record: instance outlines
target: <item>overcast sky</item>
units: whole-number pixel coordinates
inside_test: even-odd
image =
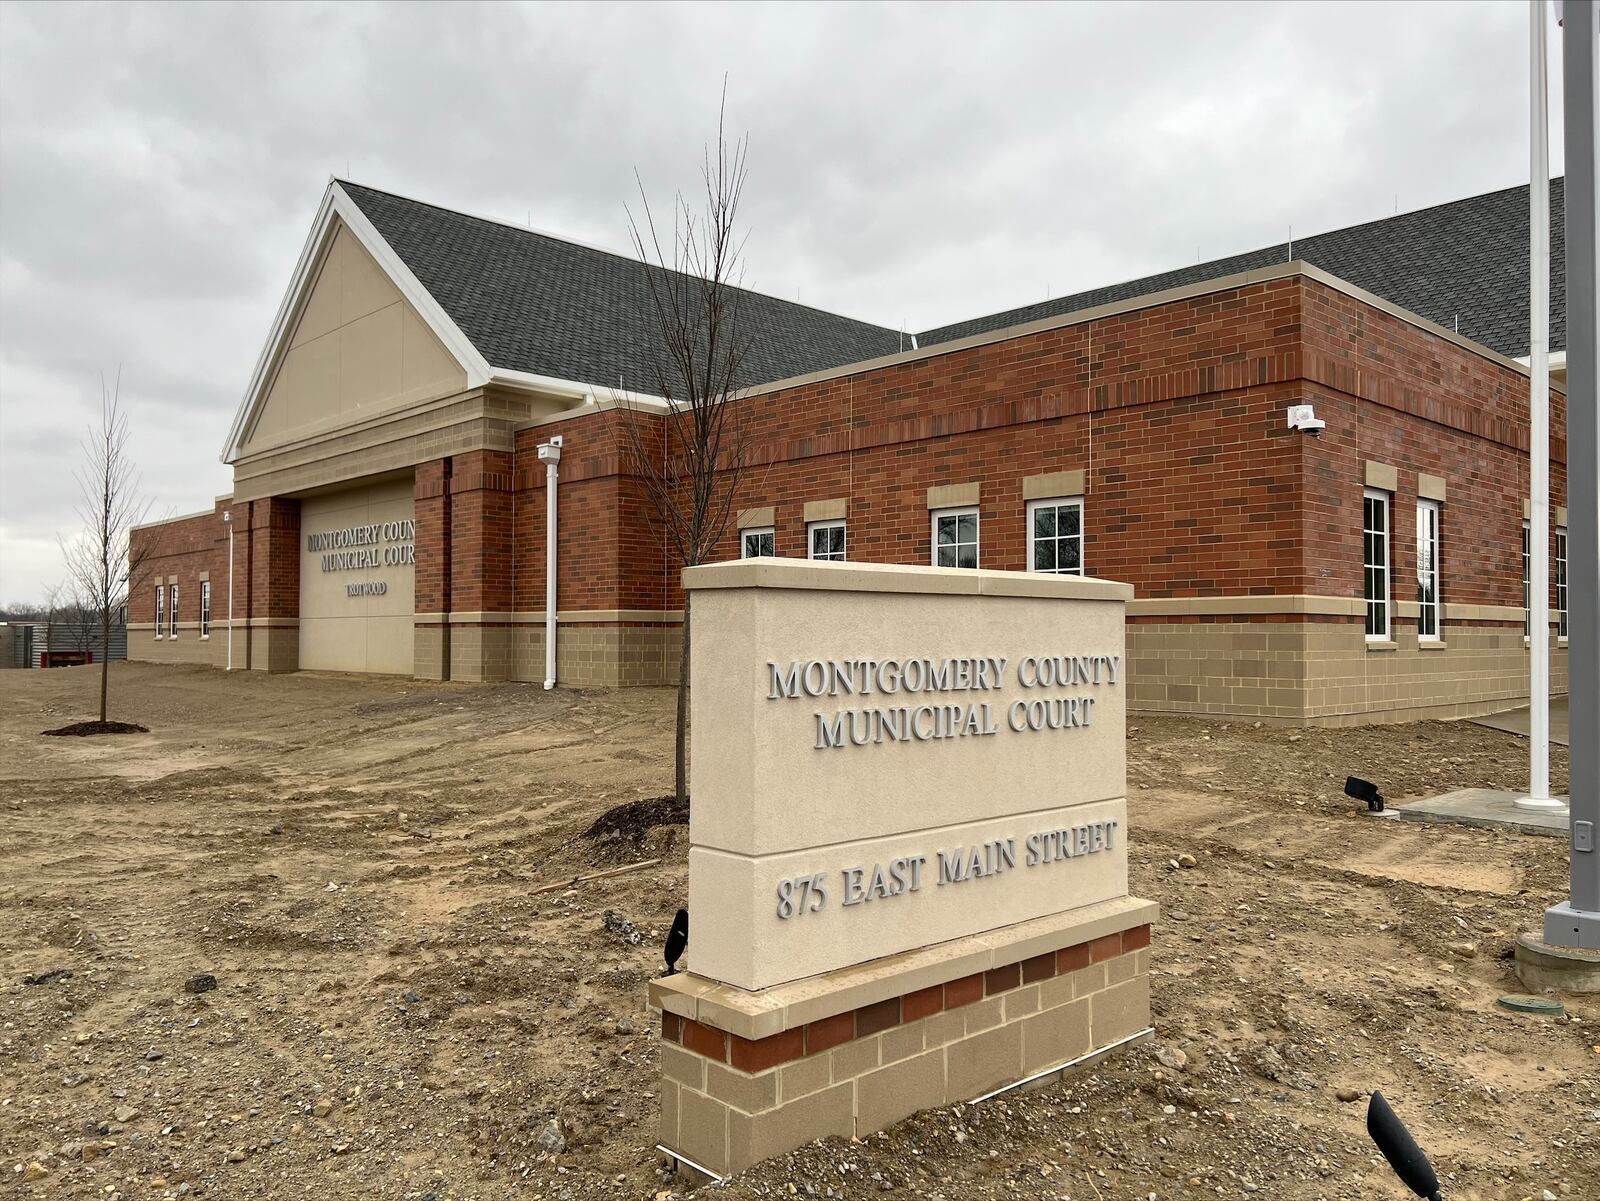
[[[730,127],[749,136],[747,281],[757,288],[862,319],[912,331],[1170,267],[1376,218],[1527,181],[1527,6],[1504,4],[1240,4],[1012,6],[336,5],[6,5],[0,9],[0,601],[35,600],[61,573],[56,534],[72,530],[74,449],[98,401],[100,372],[120,371],[145,487],[162,513],[202,510],[232,482],[218,455],[330,174],[625,251],[635,168],[656,197],[692,184],[727,73]]]

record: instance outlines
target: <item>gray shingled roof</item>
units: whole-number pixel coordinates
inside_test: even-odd
[[[1525,357],[1529,349],[1528,190],[1524,185],[1293,241],[1293,255],[1448,329],[1458,327],[1461,334],[1508,356]],[[1289,245],[1279,245],[933,329],[917,335],[922,347],[1288,261]],[[1551,182],[1551,348],[1565,347],[1564,179]]]
[[[646,393],[658,389],[653,357],[660,346],[643,266],[635,259],[340,181],[342,187],[412,272],[492,366],[602,386],[622,385]],[[751,339],[741,384],[755,385],[890,354],[911,346],[909,335],[746,290],[740,290],[740,322]]]

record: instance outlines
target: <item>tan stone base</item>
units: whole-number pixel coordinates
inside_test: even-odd
[[[419,622],[414,627],[414,675],[420,679],[439,681],[448,679],[449,653],[449,630],[441,624]]]
[[[752,994],[687,975],[652,983],[652,1000],[662,1004],[661,1145],[716,1176],[725,1176],[824,1136],[860,1137],[927,1108],[973,1100],[1012,1085],[1038,1080],[1146,1032],[1150,1025],[1149,974],[1151,903],[1129,898],[1090,907],[1080,923],[1060,917],[994,932]],[[972,972],[977,954],[992,966]],[[895,992],[897,969],[905,990]]]
[[[291,619],[262,618],[250,620],[237,635],[244,643],[245,661],[252,670],[274,673],[299,671],[299,635],[298,622]],[[235,647],[235,666],[240,665],[240,647]]]
[[[1361,623],[1348,621],[1240,621],[1132,622],[1127,629],[1128,711],[1255,718],[1299,724],[1332,726],[1472,717],[1525,704],[1528,693],[1528,651],[1519,624],[1446,624],[1440,643],[1420,644],[1413,625],[1397,622],[1394,642],[1368,644]],[[1552,692],[1566,692],[1567,650],[1553,645],[1551,660]]]
[[[560,683],[576,686],[651,686],[676,685],[681,627],[674,624],[608,624],[575,622],[561,625],[557,634],[557,676]],[[511,630],[512,679],[543,682],[545,667],[545,631],[542,625],[524,624]]]
[[[227,651],[227,629],[224,623],[214,623],[209,637],[200,638],[198,623],[180,623],[178,638],[155,638],[153,626],[146,624],[128,627],[128,656],[129,660],[160,663],[183,663],[225,666]]]

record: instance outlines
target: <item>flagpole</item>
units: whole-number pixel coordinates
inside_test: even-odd
[[[1528,795],[1514,802],[1523,809],[1561,810],[1565,806],[1551,798],[1549,783],[1549,292],[1550,230],[1549,200],[1547,23],[1546,0],[1530,0],[1530,517],[1529,526],[1530,774]]]
[[[1597,348],[1600,344],[1600,311],[1597,307],[1597,238],[1600,234],[1600,197],[1596,185],[1597,130],[1600,126],[1600,92],[1596,78],[1600,7],[1594,0],[1570,0],[1563,8],[1566,276],[1568,389],[1567,472],[1569,519],[1569,636],[1571,796],[1568,899],[1545,912],[1543,940],[1558,947],[1600,951],[1600,751],[1600,483],[1600,422],[1597,417]],[[1592,956],[1573,958],[1574,971],[1592,970]]]

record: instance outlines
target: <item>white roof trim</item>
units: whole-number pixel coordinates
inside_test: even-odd
[[[258,411],[291,334],[304,292],[332,234],[336,216],[346,226],[465,371],[467,389],[489,384],[494,374],[488,362],[404,263],[337,181],[331,180],[326,191],[246,393],[227,436],[221,459],[230,464],[240,456],[245,432]]]

